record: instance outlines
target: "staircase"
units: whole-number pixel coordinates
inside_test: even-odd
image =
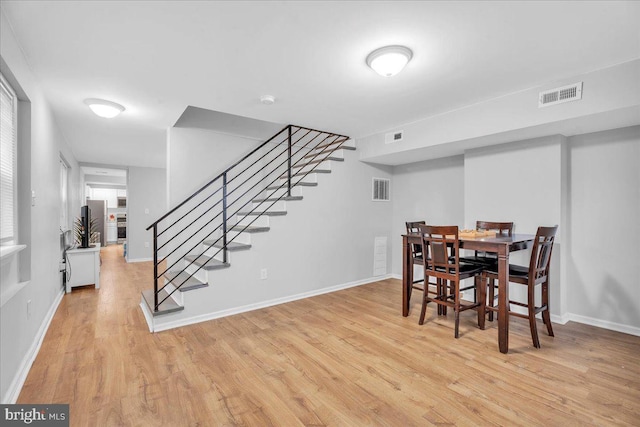
[[[344,150],[356,150],[353,141],[347,136],[292,125],[288,125],[210,181],[148,227],[153,232],[154,272],[154,288],[142,291],[142,299],[153,317],[184,310],[182,293],[209,286],[217,270],[233,268],[230,261],[231,253],[252,250],[251,237],[254,233],[265,233],[270,231],[270,218],[286,216],[288,203],[303,201],[302,188],[318,186],[317,175],[331,173],[331,163],[344,161]]]

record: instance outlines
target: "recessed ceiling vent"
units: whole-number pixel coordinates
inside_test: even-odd
[[[539,93],[539,108],[571,101],[580,100],[582,97],[582,88],[583,82],[579,82],[574,84],[557,88]]]
[[[398,142],[403,140],[403,132],[401,129],[400,131],[392,132],[385,134],[385,144],[388,144]]]

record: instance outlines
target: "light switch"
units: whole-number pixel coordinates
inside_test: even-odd
[[[31,206],[36,206],[36,194],[35,190],[32,190],[31,199]]]
[[[145,208],[144,212],[145,214],[149,214],[149,209],[147,208]]]

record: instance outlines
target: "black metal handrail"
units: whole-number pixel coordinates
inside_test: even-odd
[[[299,126],[289,125],[259,145],[197,190],[145,229],[153,231],[154,284],[154,311],[158,311],[160,305],[209,262],[196,263],[215,246],[219,246],[210,257],[215,257],[222,253],[222,262],[226,264],[228,259],[228,247],[234,240],[280,200],[291,195],[292,188],[299,184],[348,140],[346,136]],[[193,257],[173,278],[185,272],[187,276],[160,300],[158,295],[167,285],[159,287],[159,279],[171,271],[183,258],[206,242],[205,249]],[[255,197],[264,192],[268,193],[262,201],[254,202]],[[256,204],[249,212],[241,211],[251,203]],[[188,218],[188,224],[173,229],[176,225]],[[219,230],[220,236],[209,242],[209,238]],[[168,266],[159,274],[160,265],[165,262]],[[195,264],[190,274],[186,269]],[[160,257],[160,250],[168,252]],[[280,180],[285,181],[277,185],[273,184]],[[236,235],[229,235],[233,229]],[[277,150],[284,144],[284,149]],[[170,262],[173,255],[176,259]]]

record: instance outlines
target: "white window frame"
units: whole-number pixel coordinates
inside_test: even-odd
[[[17,244],[18,217],[17,206],[18,208],[17,191],[17,113],[18,99],[16,93],[6,80],[2,74],[0,74],[0,84],[2,87],[2,91],[7,93],[11,99],[12,108],[11,115],[13,130],[10,143],[11,147],[5,146],[6,140],[2,141],[2,158],[8,153],[12,158],[11,160],[10,171],[2,171],[2,181],[11,180],[11,185],[7,187],[5,182],[2,183],[2,201],[3,199],[0,222],[2,222],[0,234],[0,245],[5,246],[13,245]],[[9,188],[12,208],[8,213],[6,209],[7,191]],[[6,215],[10,215],[8,228],[6,223]],[[10,174],[10,178],[6,178],[7,172]],[[10,226],[11,230],[7,230]]]

